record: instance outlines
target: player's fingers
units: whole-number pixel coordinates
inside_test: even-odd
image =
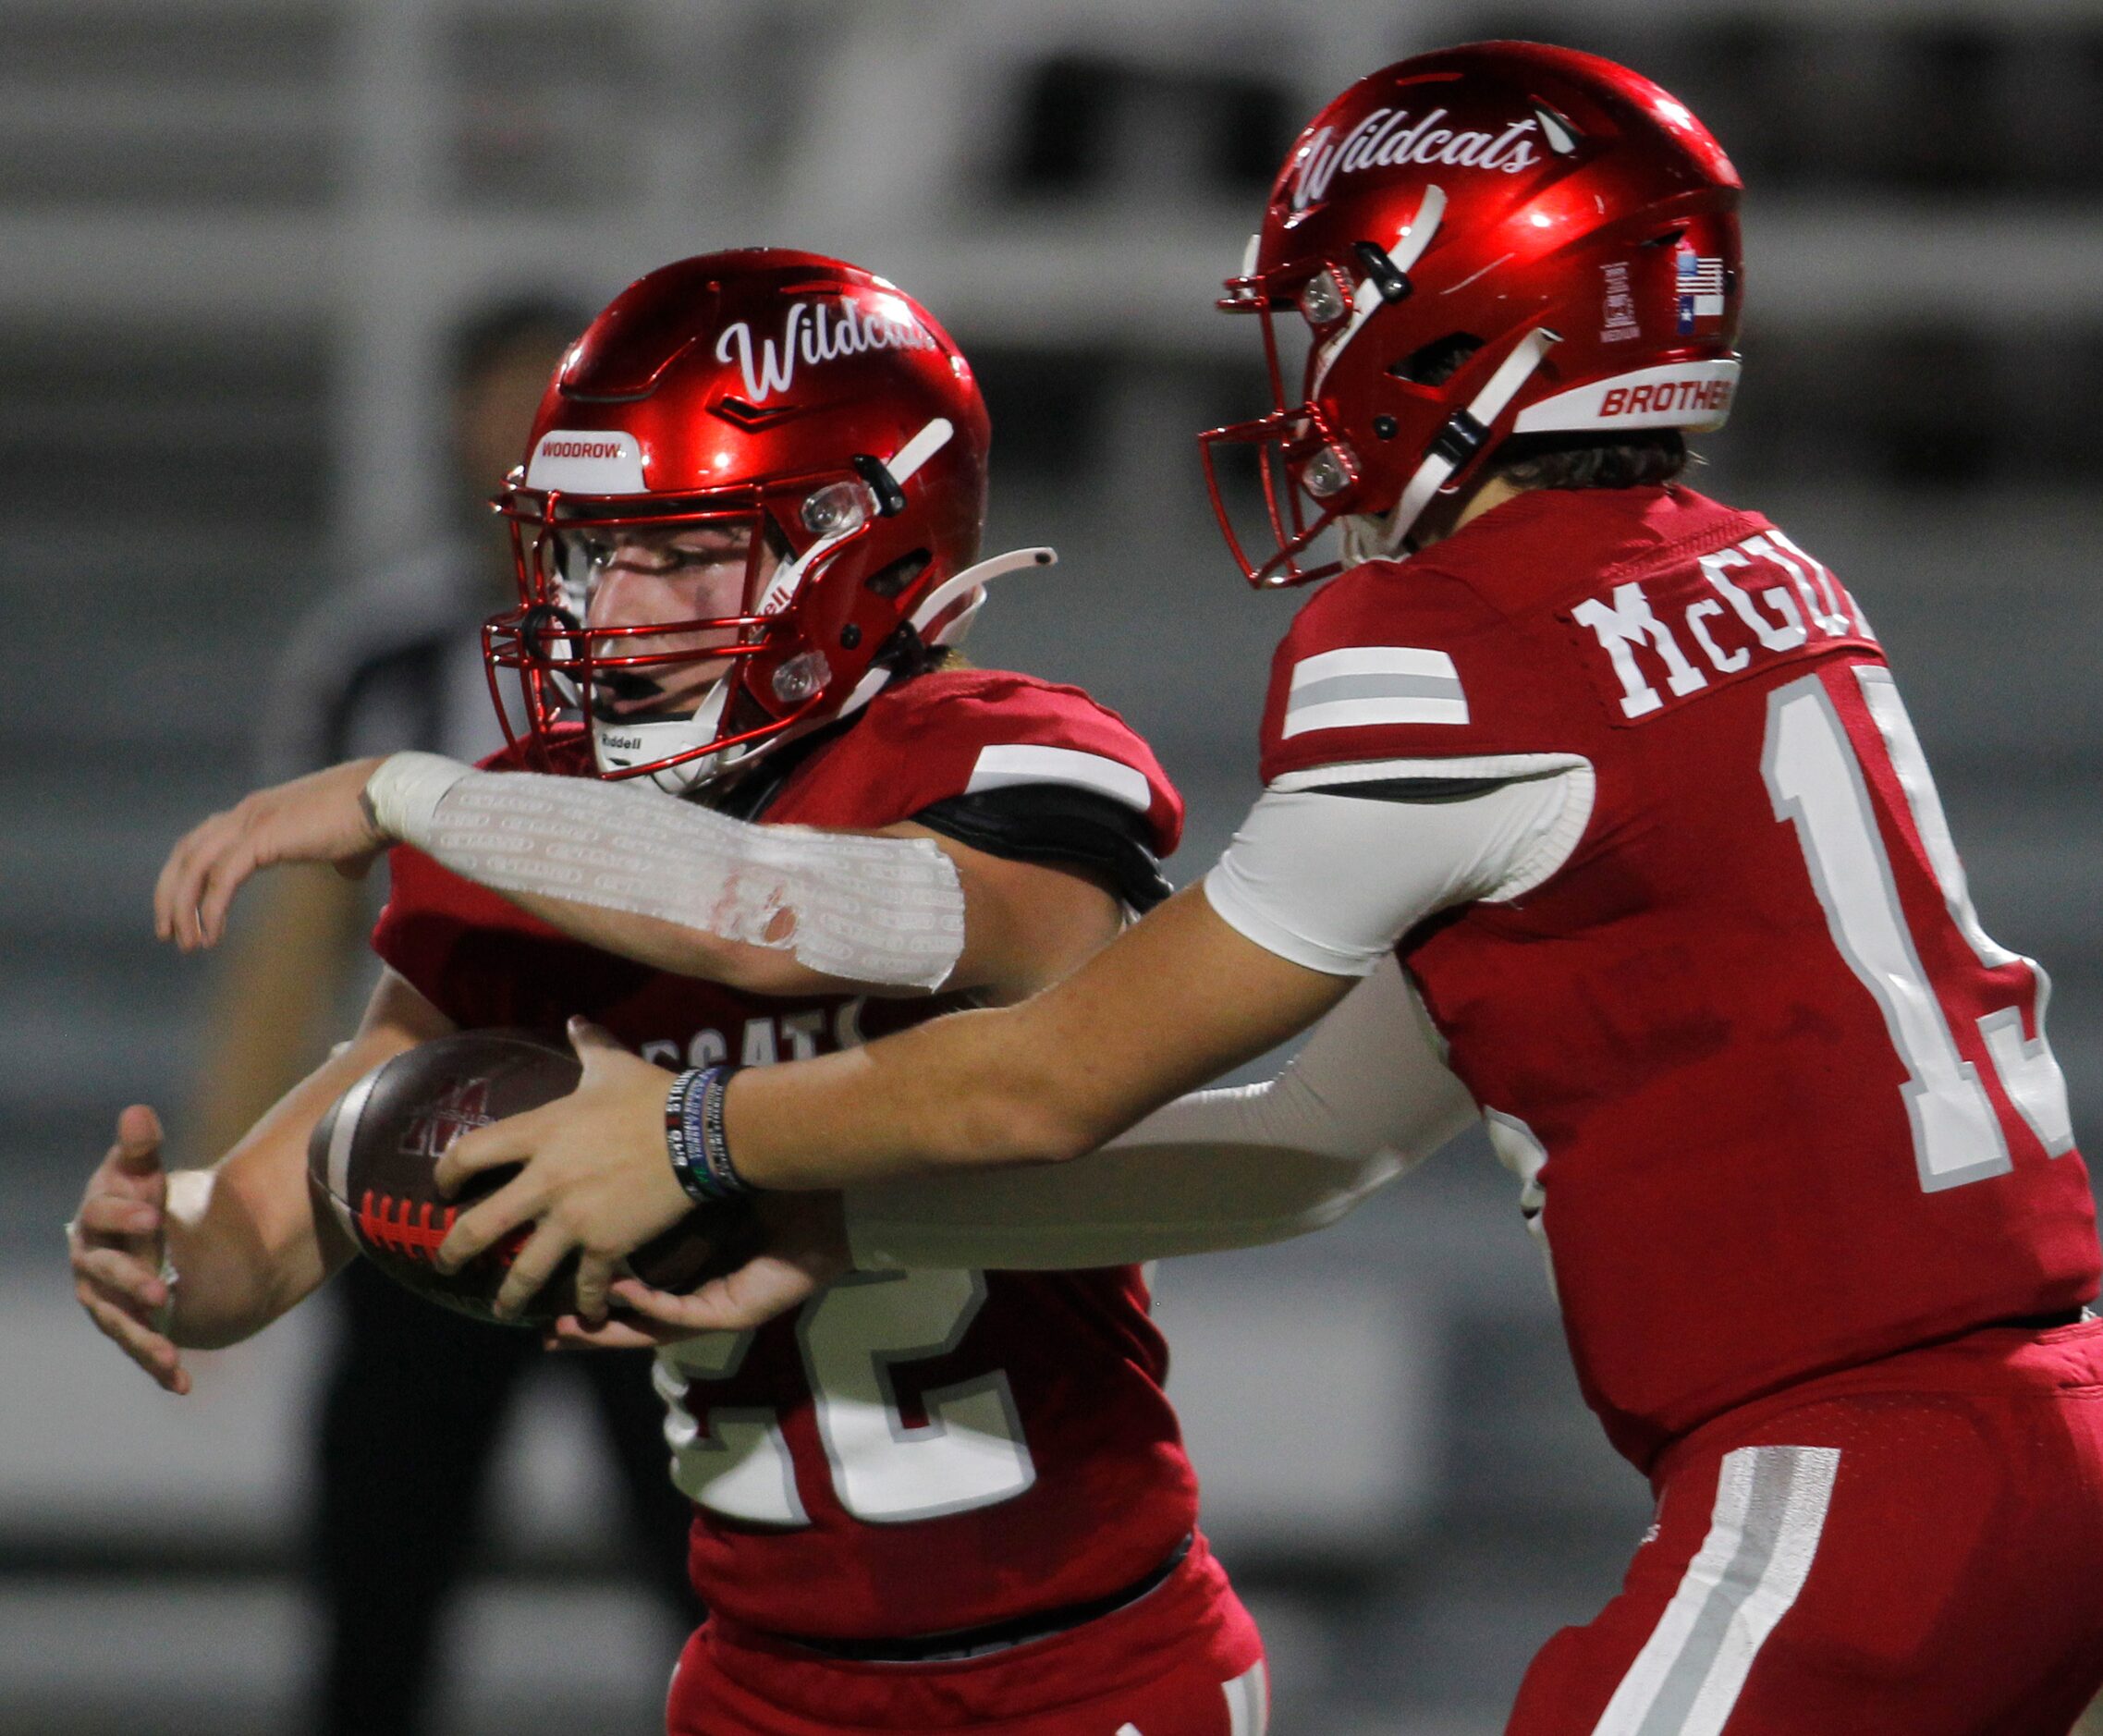
[[[674,1299],[633,1298],[617,1293],[619,1300],[635,1313],[669,1329],[677,1323],[684,1333],[712,1330],[743,1331],[763,1325],[772,1316],[743,1302],[724,1278],[712,1278],[692,1293]],[[676,1319],[663,1318],[669,1314]]]
[[[593,1326],[572,1314],[559,1318],[544,1340],[553,1350],[572,1351],[651,1349],[668,1341],[674,1337],[657,1328],[642,1326],[613,1316]]]
[[[193,950],[197,943],[196,906],[203,881],[230,835],[231,816],[224,813],[213,815],[180,841],[170,860],[162,883],[169,936],[184,951]]]
[[[90,1290],[80,1296],[82,1305],[98,1329],[166,1390],[180,1394],[190,1391],[190,1376],[181,1364],[179,1351],[170,1339],[153,1331],[115,1303]]]
[[[183,889],[190,881],[202,831],[214,822],[210,821],[186,834],[174,845],[157,877],[153,896],[156,937],[165,940],[179,939],[179,917],[183,905]]]
[[[259,862],[252,842],[247,837],[238,839],[213,862],[199,887],[194,912],[199,945],[209,948],[224,937],[226,914],[237,891],[254,873]]]
[[[82,1245],[116,1241],[128,1243],[153,1237],[162,1226],[162,1213],[157,1205],[125,1193],[100,1191],[85,1199],[71,1226]]]
[[[471,1176],[489,1168],[522,1162],[533,1155],[538,1131],[537,1111],[529,1111],[468,1131],[454,1140],[434,1167],[434,1177],[440,1193],[450,1198]]]
[[[68,1229],[78,1234],[129,1236],[156,1233],[165,1196],[166,1178],[159,1164],[157,1120],[144,1106],[132,1106],[118,1119],[117,1136],[87,1182],[80,1210]],[[155,1222],[134,1229],[128,1206],[152,1211]]]
[[[111,1155],[124,1172],[137,1178],[158,1177],[162,1172],[160,1148],[164,1135],[157,1115],[149,1106],[135,1103],[121,1111],[116,1123],[116,1141]]]
[[[166,1303],[170,1291],[156,1265],[149,1265],[133,1255],[114,1248],[89,1247],[76,1250],[71,1264],[78,1279],[89,1283],[104,1299],[121,1302],[142,1314]]]
[[[625,1309],[664,1331],[684,1337],[707,1328],[708,1310],[703,1299],[717,1280],[693,1295],[681,1295],[657,1290],[637,1280],[626,1279],[614,1286],[614,1299]]]
[[[574,1051],[589,1075],[595,1063],[602,1060],[609,1054],[627,1056],[632,1053],[610,1031],[583,1016],[573,1016],[568,1021],[567,1033]]]
[[[578,1314],[588,1323],[600,1324],[606,1319],[608,1288],[614,1278],[615,1261],[586,1250],[581,1256],[574,1285]]]
[[[758,1326],[805,1302],[824,1286],[813,1273],[792,1261],[764,1253],[732,1273],[710,1280],[690,1295],[672,1296],[626,1279],[613,1288],[616,1298],[637,1314],[689,1333],[711,1330],[744,1330]]]
[[[451,1274],[538,1215],[541,1204],[539,1192],[529,1172],[521,1175],[459,1215],[436,1251],[435,1263],[440,1272]]]
[[[540,1291],[575,1243],[568,1229],[551,1221],[538,1226],[513,1259],[493,1302],[494,1313],[500,1318],[512,1318]]]

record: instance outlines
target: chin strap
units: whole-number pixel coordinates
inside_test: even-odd
[[[672,757],[713,738],[730,698],[735,674],[727,673],[715,679],[690,717],[633,725],[593,716],[590,725],[595,759],[602,770],[620,770],[647,760]],[[668,794],[680,797],[733,765],[748,751],[743,747],[701,755],[656,769],[637,778]]]
[[[1341,563],[1348,568],[1371,560],[1393,558],[1400,546],[1400,540],[1390,538],[1388,528],[1392,522],[1393,513],[1347,515],[1339,520]]]
[[[651,758],[667,758],[715,736],[736,683],[732,673],[715,680],[691,718],[631,725],[593,717],[591,726],[596,757],[603,768],[619,769]],[[945,647],[960,642],[984,603],[983,588],[989,581],[1015,571],[1055,565],[1058,556],[1047,545],[1013,551],[984,560],[946,581],[923,599],[909,622],[914,630],[924,635],[928,627],[960,598],[979,592],[973,602],[926,642]],[[750,753],[750,746],[728,749],[665,766],[639,779],[678,797],[728,770]],[[895,671],[880,666],[868,670],[842,705],[827,721],[851,716],[891,682]],[[627,737],[629,742],[617,746],[609,738]]]
[[[1497,422],[1535,372],[1547,352],[1561,338],[1558,333],[1542,326],[1528,333],[1510,353],[1466,408],[1453,415],[1434,438],[1425,456],[1386,520],[1363,514],[1345,526],[1348,550],[1353,522],[1377,527],[1370,538],[1374,549],[1358,558],[1391,558],[1439,490],[1479,452]]]

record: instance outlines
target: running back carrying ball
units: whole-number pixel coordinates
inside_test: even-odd
[[[354,1084],[321,1119],[309,1143],[309,1180],[362,1254],[404,1286],[438,1303],[479,1319],[495,1321],[491,1304],[520,1237],[512,1238],[450,1276],[434,1265],[437,1248],[459,1214],[510,1179],[510,1168],[475,1177],[451,1200],[440,1195],[434,1179],[436,1162],[459,1133],[546,1104],[574,1089],[581,1070],[570,1052],[523,1032],[462,1032],[425,1043],[391,1058]],[[633,1275],[654,1287],[679,1293],[742,1263],[751,1251],[752,1222],[749,1206],[732,1202],[698,1210],[630,1257]],[[522,1314],[501,1323],[539,1328],[575,1308],[572,1257]]]

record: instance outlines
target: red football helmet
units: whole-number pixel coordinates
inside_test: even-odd
[[[1363,79],[1328,104],[1301,136],[1279,176],[1241,275],[1229,280],[1221,307],[1262,315],[1275,404],[1270,414],[1201,435],[1215,507],[1241,569],[1256,584],[1292,584],[1329,575],[1341,561],[1304,568],[1300,558],[1325,530],[1342,520],[1346,560],[1396,555],[1433,498],[1462,488],[1498,443],[1513,434],[1719,427],[1735,390],[1742,271],[1736,212],[1741,182],[1718,143],[1686,108],[1651,81],[1610,62],[1561,47],[1490,42],[1419,55]],[[1223,447],[1254,447],[1274,548],[1253,558],[1233,527],[1217,466]],[[1283,351],[1297,337],[1306,342],[1298,381]]]
[[[587,723],[601,776],[646,776],[677,794],[865,703],[920,647],[953,642],[983,599],[978,581],[1007,567],[1050,559],[1040,550],[972,568],[984,519],[989,421],[968,362],[926,311],[886,280],[838,260],[764,248],[723,252],[667,264],[632,284],[600,314],[564,359],[535,418],[526,459],[495,503],[511,524],[522,604],[484,629],[491,679],[508,734],[542,744]],[[525,726],[515,726],[503,699],[506,670],[522,691]]]

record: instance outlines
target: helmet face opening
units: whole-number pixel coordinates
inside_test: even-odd
[[[843,557],[878,513],[871,491],[858,474],[794,479],[786,487],[733,489],[678,501],[574,496],[514,487],[498,503],[511,528],[520,606],[488,622],[484,645],[492,674],[508,673],[523,707],[523,726],[515,728],[502,693],[498,708],[514,740],[587,727],[601,776],[625,778],[679,771],[666,787],[687,788],[802,721],[825,684],[824,659],[801,646],[798,596],[832,559]]]

